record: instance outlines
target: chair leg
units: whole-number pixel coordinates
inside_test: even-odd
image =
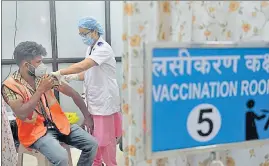
[[[69,166],[73,166],[72,160],[71,151],[69,147],[66,149],[68,153],[69,162]]]
[[[23,166],[23,153],[18,153],[18,159],[17,166]]]
[[[62,143],[61,142],[62,148],[63,146],[66,151],[67,151],[68,155],[68,162],[69,166],[73,166],[71,153],[71,149],[69,145]]]
[[[45,166],[52,166],[52,165],[46,158],[45,162]]]
[[[35,156],[38,162],[38,166],[50,166],[50,164],[46,157],[44,156],[40,153],[39,153]]]

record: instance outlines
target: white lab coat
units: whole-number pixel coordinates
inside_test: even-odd
[[[111,115],[115,113],[120,111],[120,100],[119,87],[117,83],[116,76],[116,62],[114,53],[110,45],[100,37],[99,39],[93,47],[89,47],[86,53],[86,57],[84,58],[89,58],[95,61],[98,65],[91,68],[86,71],[84,77],[84,83],[83,88],[84,86],[85,100],[86,104],[90,113],[94,115]]]

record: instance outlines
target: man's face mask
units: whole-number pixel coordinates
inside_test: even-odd
[[[28,67],[28,71],[29,75],[39,77],[45,76],[43,75],[47,74],[47,66],[43,63],[42,63],[38,66],[36,68],[32,65],[29,63],[27,64],[29,64]]]

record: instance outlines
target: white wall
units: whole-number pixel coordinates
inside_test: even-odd
[[[86,45],[84,45],[78,33],[78,29],[77,27],[79,19],[86,16],[93,16],[100,22],[105,30],[105,1],[56,1],[56,17],[57,35],[58,57],[63,58],[85,57],[85,53]],[[32,40],[42,44],[47,50],[49,59],[51,56],[51,41],[50,22],[49,1],[18,1],[17,4],[17,29],[16,44],[22,41],[28,40]],[[15,29],[16,3],[15,1],[3,1],[2,8],[3,9],[2,24],[3,54],[2,59],[12,59],[12,56],[14,48],[13,42]],[[110,17],[111,21],[111,45],[117,57],[121,57],[123,48],[122,35],[123,14],[122,5],[123,1],[111,1]],[[105,35],[103,37],[105,40]]]
[[[110,1],[110,12],[111,30],[111,45],[117,57],[121,57],[123,52],[123,42],[122,38],[123,30],[123,9],[122,11],[123,5],[123,1]]]
[[[50,26],[49,1],[41,1],[37,2],[33,1],[17,1],[17,30],[18,28],[16,39],[16,45],[20,42],[28,40],[32,40],[42,44],[47,49],[48,55],[47,57],[51,57],[51,41]],[[13,55],[14,46],[13,42],[15,29],[16,6],[16,1],[2,1],[2,59],[12,59]]]
[[[96,18],[101,24],[105,30],[105,1],[56,1],[56,15],[57,35],[58,57],[61,58],[84,58],[87,46],[82,42],[81,38],[78,33],[78,22],[80,18],[87,16],[92,16]],[[105,35],[103,37],[105,40]]]

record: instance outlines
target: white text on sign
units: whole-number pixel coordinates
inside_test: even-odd
[[[210,74],[212,67],[218,74],[222,75],[221,67],[229,69],[230,67],[233,73],[237,73],[238,63],[240,59],[240,55],[215,56],[197,56],[191,57],[187,49],[180,49],[178,57],[154,57],[153,60],[153,67],[152,65],[153,74],[157,77],[161,76],[159,75],[167,76],[168,70],[175,76],[179,76],[187,74],[188,75],[192,75],[193,69],[203,74]],[[264,55],[246,55],[244,56],[246,68],[254,72],[258,72],[262,69],[268,73],[269,73],[269,53]]]
[[[269,80],[264,79],[260,80],[242,80],[241,82],[235,81],[215,81],[200,83],[186,83],[176,84],[176,83],[169,85],[165,84],[153,86],[153,97],[155,102],[171,101],[184,100],[203,99],[218,98],[222,98],[240,96],[246,96],[265,95],[269,95]]]

